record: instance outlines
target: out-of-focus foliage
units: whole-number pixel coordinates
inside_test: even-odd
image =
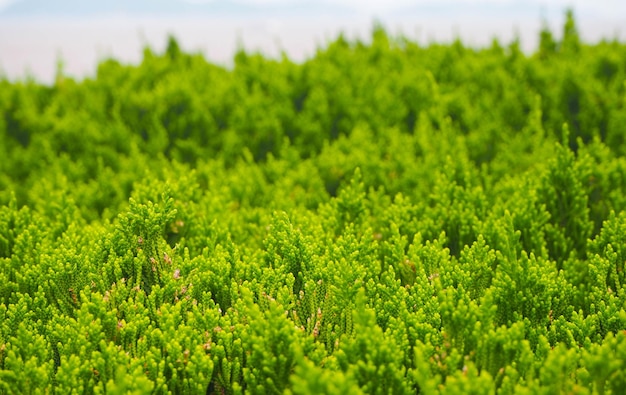
[[[96,77],[79,82],[60,74],[53,86],[0,80],[0,393],[403,394],[449,394],[626,393],[626,140],[626,46],[614,40],[591,44],[580,41],[572,13],[568,13],[560,41],[544,28],[536,54],[522,54],[518,42],[481,49],[468,48],[461,42],[423,46],[375,27],[370,42],[350,42],[341,36],[303,64],[240,51],[231,70],[182,52],[173,38],[163,55],[146,48],[142,64],[131,67],[110,59],[100,64]]]

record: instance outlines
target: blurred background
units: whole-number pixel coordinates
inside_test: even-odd
[[[169,34],[173,34],[185,51],[202,53],[209,61],[228,67],[236,50],[259,51],[270,57],[280,57],[283,52],[292,60],[302,61],[314,55],[317,48],[322,47],[342,33],[349,39],[368,41],[374,24],[379,23],[392,35],[402,35],[425,46],[433,42],[450,42],[459,36],[467,46],[487,47],[496,36],[502,44],[508,44],[517,37],[524,51],[531,54],[537,46],[540,28],[547,26],[556,38],[560,37],[566,8],[574,11],[580,35],[587,43],[604,39],[626,40],[626,2],[621,0],[590,0],[584,1],[542,0],[257,0],[0,0],[0,75],[12,80],[32,78],[45,83],[53,83],[58,64],[63,64],[64,73],[77,78],[93,76],[99,61],[111,57],[127,63],[141,62],[143,47],[149,46],[159,53],[164,49]]]

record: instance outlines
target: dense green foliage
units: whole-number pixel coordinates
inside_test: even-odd
[[[516,43],[472,50],[461,43],[421,46],[406,39],[389,37],[382,28],[374,28],[371,43],[350,42],[340,37],[303,64],[239,52],[232,70],[210,64],[201,56],[182,53],[172,38],[164,55],[146,49],[140,66],[128,66],[111,59],[100,64],[95,78],[79,82],[60,74],[52,87],[29,81],[0,83],[0,393],[116,394],[120,393],[313,394],[483,394],[626,393],[626,45],[618,42],[581,43],[570,13],[560,40],[544,29],[537,53],[523,54]]]

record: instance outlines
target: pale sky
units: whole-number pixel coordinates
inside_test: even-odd
[[[30,75],[43,82],[53,82],[58,59],[63,59],[65,73],[78,78],[93,75],[102,58],[112,57],[126,63],[139,63],[146,44],[157,51],[163,50],[168,35],[173,34],[185,51],[203,53],[210,61],[227,66],[232,63],[232,56],[241,45],[248,51],[260,51],[269,57],[279,57],[283,51],[293,60],[302,61],[314,55],[317,49],[333,40],[342,32],[350,39],[368,39],[374,20],[381,23],[391,35],[399,33],[419,43],[449,42],[459,37],[469,46],[480,47],[489,46],[495,36],[505,45],[519,36],[523,50],[530,52],[535,50],[544,19],[557,38],[561,34],[565,8],[573,8],[580,33],[584,41],[594,42],[604,38],[626,41],[626,0],[324,0],[317,0],[315,4],[339,6],[355,10],[349,15],[320,15],[283,16],[271,14],[193,15],[180,17],[127,15],[76,17],[22,16],[15,18],[0,14],[0,74],[12,79],[20,79]],[[267,5],[274,11],[282,5],[312,4],[312,0],[237,0],[240,4]],[[427,8],[404,12],[403,6],[435,6],[437,11],[430,14]],[[0,11],[11,2],[20,0],[0,0]],[[184,0],[188,2],[204,2],[208,0]],[[96,0],[85,0],[97,5]]]
[[[315,1],[309,0],[236,0],[232,3],[244,5],[281,7],[281,5],[290,6],[301,4],[311,4],[346,7],[357,12],[371,15],[384,14],[407,7],[434,6],[440,8],[448,6],[453,13],[455,6],[463,5],[475,7],[485,12],[489,12],[490,7],[513,7],[525,9],[532,11],[540,9],[560,9],[573,8],[579,13],[586,13],[590,16],[611,18],[617,15],[626,16],[626,1],[622,0],[319,0]],[[218,4],[222,0],[177,0],[189,3],[211,3]],[[0,0],[0,12],[10,4],[25,0]],[[99,1],[106,4],[106,0]]]
[[[622,0],[514,0],[322,0],[317,2],[322,4],[347,6],[352,8],[387,9],[391,9],[404,6],[425,5],[446,5],[444,4],[456,5],[460,4],[481,6],[498,5],[518,5],[523,4],[531,8],[536,8],[537,6],[562,7],[571,7],[583,9],[606,10],[605,12],[613,12],[626,9]],[[237,0],[236,3],[244,4],[263,5],[276,5],[306,3],[308,0]],[[188,3],[217,3],[221,0],[182,0]],[[12,3],[23,0],[0,0],[0,10]]]

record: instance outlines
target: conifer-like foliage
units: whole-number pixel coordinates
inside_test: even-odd
[[[370,42],[350,42],[341,36],[301,64],[240,51],[231,70],[208,63],[202,56],[184,53],[172,37],[163,55],[146,48],[141,65],[124,65],[113,59],[100,63],[96,76],[81,82],[60,74],[52,87],[28,80],[0,82],[0,394],[444,394],[626,394],[626,45],[617,41],[581,42],[573,16],[569,12],[560,41],[545,27],[537,53],[523,54],[517,42],[475,50],[459,42],[423,46],[375,27]]]

